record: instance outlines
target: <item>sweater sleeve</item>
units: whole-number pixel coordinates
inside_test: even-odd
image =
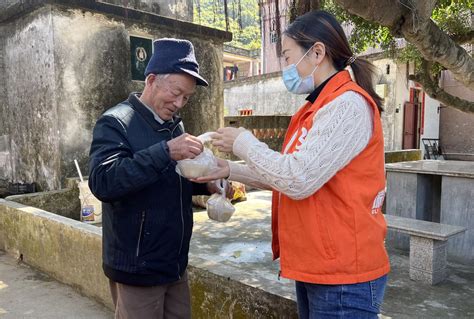
[[[240,134],[233,144],[233,152],[247,163],[249,169],[240,171],[241,176],[245,171],[246,177],[260,180],[264,184],[283,193],[291,198],[298,200],[308,197],[314,193],[339,171],[343,168],[366,147],[372,135],[373,127],[373,110],[362,95],[354,92],[346,92],[318,111],[314,119],[313,124],[306,137],[297,150],[290,154],[282,154],[270,149],[247,131]],[[231,167],[231,177],[236,172]]]
[[[228,161],[230,169],[230,174],[228,179],[232,181],[236,181],[253,187],[265,190],[271,190],[270,186],[262,182],[258,175],[254,174],[252,169],[246,165],[235,163],[231,161]]]

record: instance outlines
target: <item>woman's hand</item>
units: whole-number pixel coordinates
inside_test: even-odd
[[[231,153],[233,149],[233,145],[236,139],[241,133],[246,130],[243,128],[226,127],[218,129],[216,133],[212,135],[212,145],[218,148],[218,150],[222,152]]]
[[[221,179],[225,179],[229,177],[230,173],[230,169],[229,165],[227,161],[219,158],[215,158],[217,159],[218,168],[214,170],[211,171],[209,175],[190,180],[199,183],[205,183],[216,180]]]
[[[222,194],[221,188],[225,193],[226,198],[232,200],[235,192],[234,188],[232,186],[227,180],[223,179],[218,179],[220,180],[210,181],[212,182],[207,182],[207,186],[208,190],[211,194],[218,193],[218,194]],[[222,181],[222,184],[218,186],[217,184],[220,184]]]

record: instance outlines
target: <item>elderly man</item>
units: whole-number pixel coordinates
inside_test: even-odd
[[[103,269],[109,280],[117,318],[190,318],[190,297],[186,270],[193,222],[191,200],[192,194],[208,194],[213,192],[211,184],[195,184],[175,173],[176,161],[197,156],[203,149],[201,142],[194,136],[184,133],[181,119],[175,115],[188,101],[195,91],[196,85],[209,85],[200,74],[191,41],[176,39],[161,39],[154,42],[154,53],[145,71],[145,87],[142,94],[131,93],[127,100],[106,111],[95,124],[90,154],[89,185],[94,195],[103,202]]]

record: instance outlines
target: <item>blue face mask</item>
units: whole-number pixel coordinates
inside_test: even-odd
[[[301,78],[297,70],[297,66],[312,48],[312,46],[300,59],[296,64],[292,64],[290,65],[282,71],[282,75],[283,81],[288,91],[295,94],[309,94],[314,90],[315,86],[314,82],[313,75],[318,66],[318,65],[314,68],[310,75],[304,78]]]

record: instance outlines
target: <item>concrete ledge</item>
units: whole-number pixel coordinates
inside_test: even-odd
[[[110,307],[112,304],[108,289],[108,283],[101,269],[101,228],[90,225],[32,207],[10,201],[0,200],[0,248],[19,257],[26,263],[50,275],[59,281],[75,287],[84,294]]]
[[[405,150],[387,151],[385,153],[385,163],[405,162],[406,161],[415,161],[422,160],[422,151],[419,149],[407,149],[409,150]]]
[[[16,195],[9,196],[4,199],[26,205],[36,207],[46,211],[54,212],[58,215],[79,221],[81,208],[79,198],[78,200],[79,192],[76,183],[75,187],[54,191],[40,192],[28,194]]]

